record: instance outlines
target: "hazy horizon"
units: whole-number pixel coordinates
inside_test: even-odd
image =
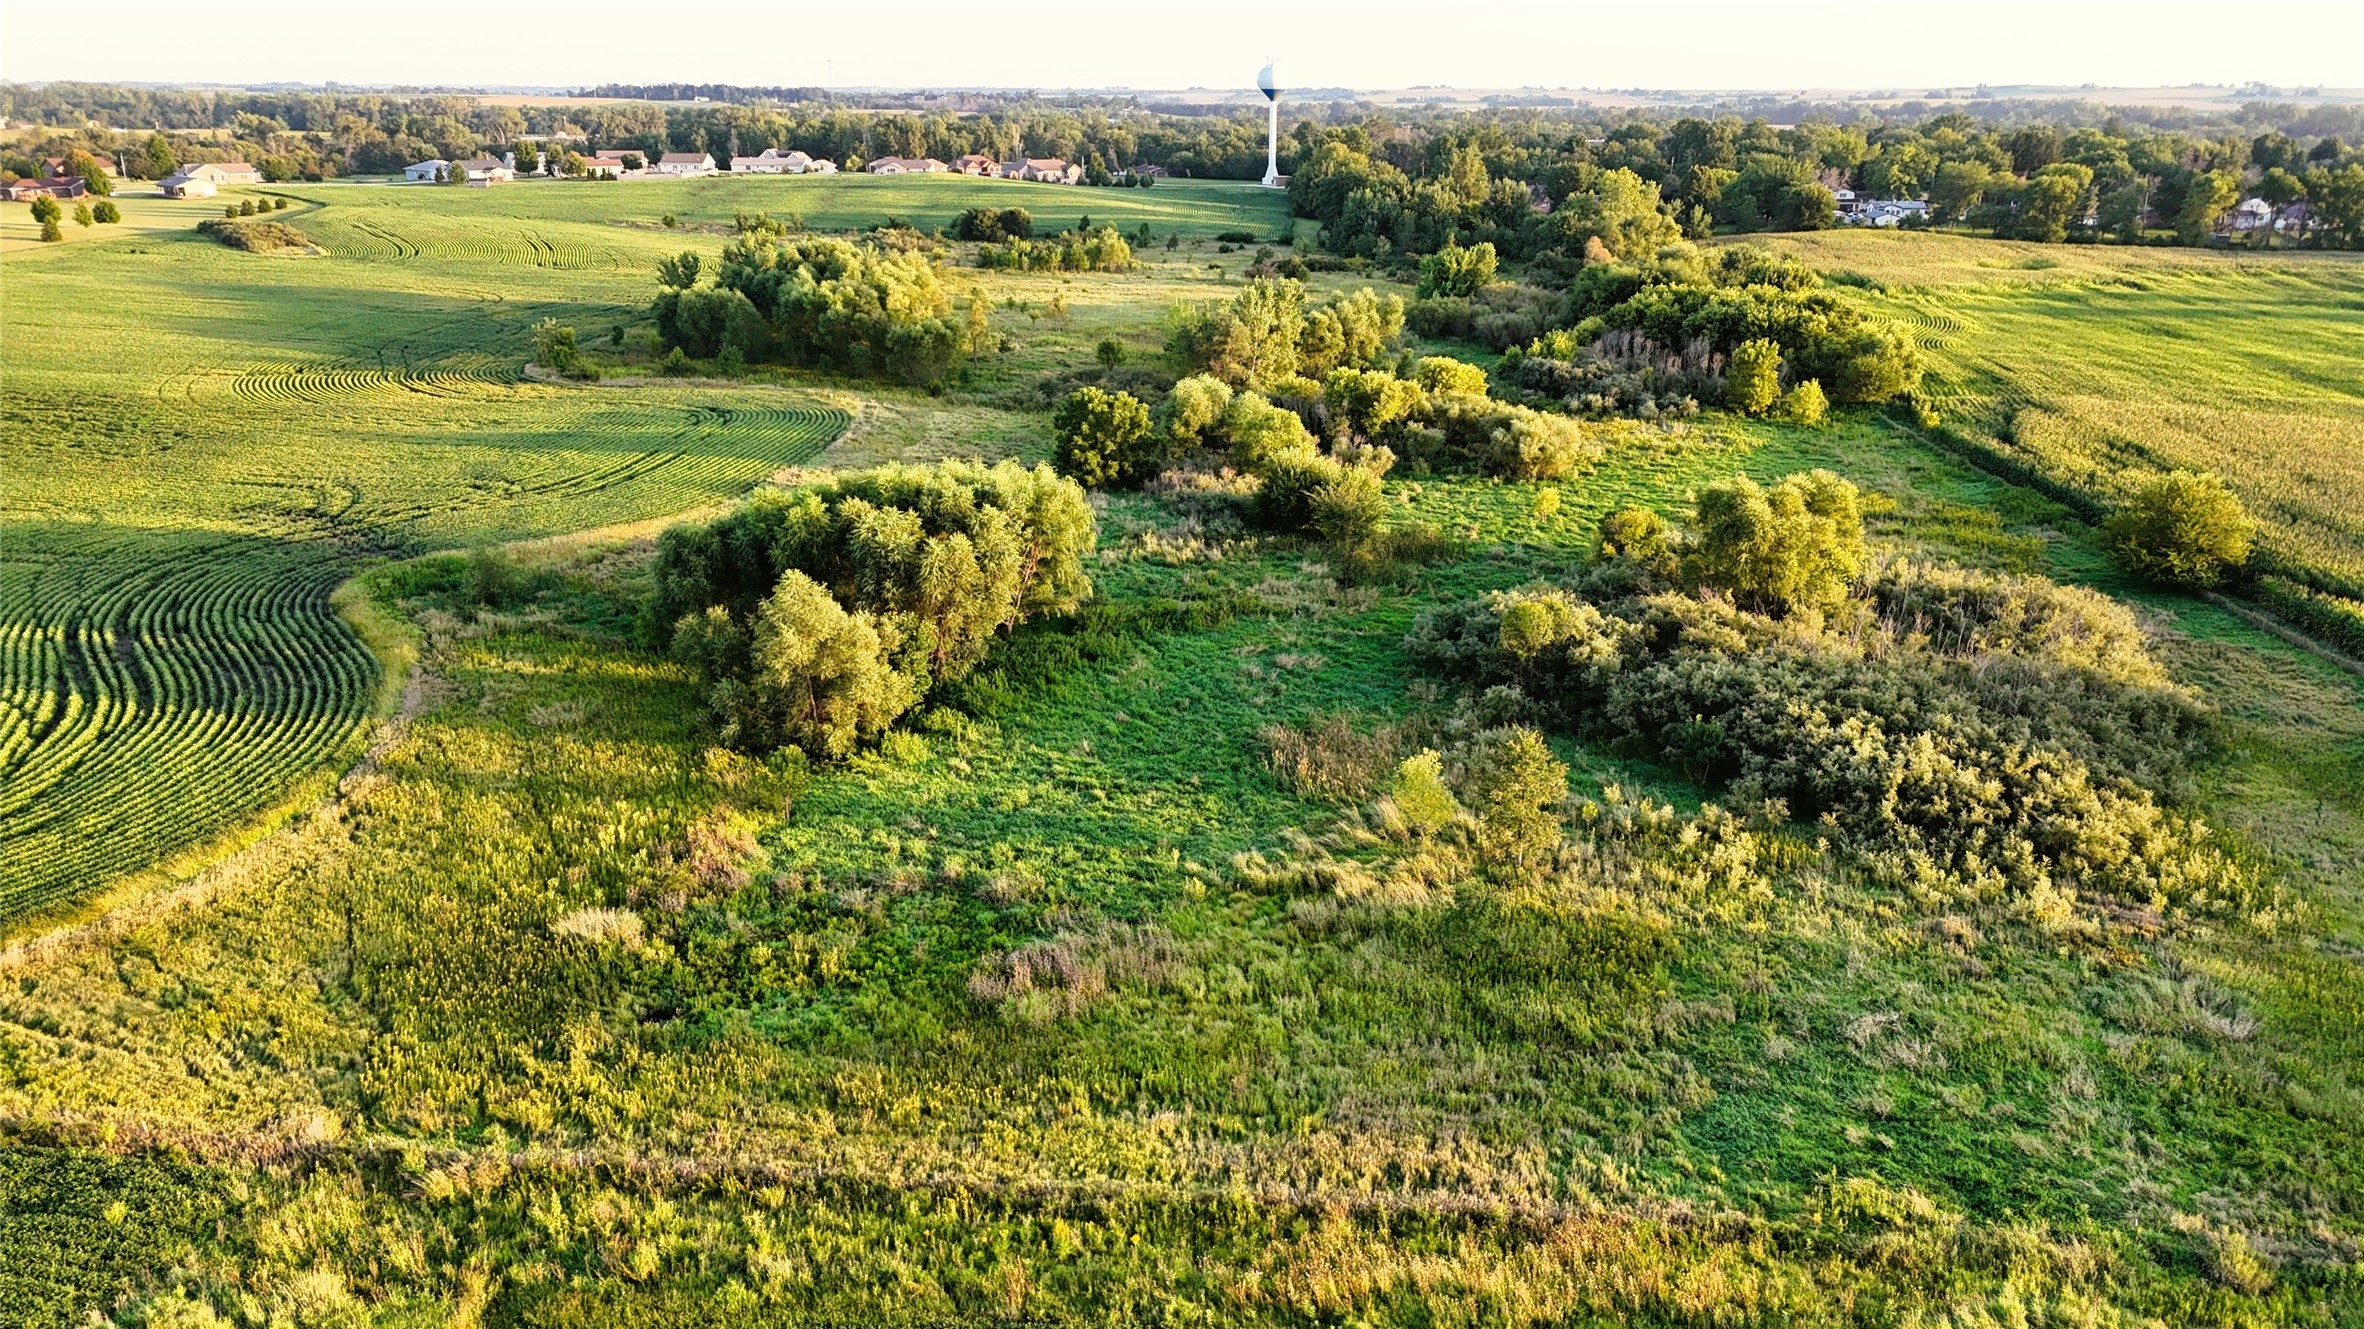
[[[1809,4],[1707,3],[1673,11],[1626,6],[1502,2],[1206,4],[1013,2],[993,5],[680,3],[657,9],[620,3],[298,4],[244,0],[201,6],[90,1],[71,8],[0,1],[0,77],[25,83],[60,80],[232,85],[267,83],[570,89],[609,83],[679,82],[874,88],[1245,89],[1269,55],[1290,87],[1640,89],[1667,92],[1897,92],[1989,86],[2156,88],[2193,85],[2364,88],[2364,4],[2305,1],[2274,7],[2271,25],[2228,26],[2218,5],[2087,0],[2058,4],[1829,0]],[[886,20],[895,35],[930,34],[943,40],[876,40]]]

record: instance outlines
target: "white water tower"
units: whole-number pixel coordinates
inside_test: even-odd
[[[1270,62],[1258,74],[1257,85],[1268,100],[1268,153],[1267,170],[1261,182],[1266,187],[1281,187],[1284,182],[1277,169],[1277,105],[1281,90],[1276,77],[1274,64]]]

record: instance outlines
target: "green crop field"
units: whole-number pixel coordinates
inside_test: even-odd
[[[1090,610],[1024,626],[871,751],[832,767],[726,751],[699,721],[696,679],[635,631],[652,589],[652,518],[719,507],[786,471],[951,456],[1048,456],[1048,406],[1104,339],[1146,362],[1171,304],[1233,293],[1247,259],[1209,237],[1289,224],[1274,194],[1218,185],[1065,191],[964,180],[846,178],[454,189],[323,186],[281,189],[325,258],[257,258],[172,229],[9,253],[0,582],[0,913],[18,942],[0,955],[0,1305],[28,1326],[1275,1325],[2337,1326],[2363,1315],[2364,679],[2221,606],[2121,581],[2074,508],[1981,470],[1884,410],[1842,407],[1819,429],[1730,417],[1589,425],[1604,457],[1554,486],[1403,466],[1386,478],[1389,526],[1434,528],[1435,557],[1359,581],[1307,540],[1251,532],[1180,492],[1098,494]],[[1574,796],[1563,872],[1526,885],[1442,878],[1366,790],[1327,792],[1276,775],[1276,732],[1330,721],[1403,750],[1443,744],[1454,701],[1403,645],[1422,612],[1579,568],[1606,512],[1636,502],[1676,516],[1705,484],[1815,467],[1862,485],[1874,552],[2049,575],[2131,603],[2164,669],[2214,712],[2217,746],[2175,795],[2259,883],[2233,906],[2087,897],[2065,923],[1993,881],[1882,872],[1766,806],[1731,808],[1653,753],[1554,735]],[[2355,401],[2337,349],[2297,325],[2354,318],[2354,267],[1848,235],[1787,241],[1922,326],[1948,414],[1989,425],[2036,408],[2126,431],[2110,464],[2145,457],[2126,412],[2238,409],[2336,423]],[[993,297],[1004,347],[937,395],[768,368],[741,380],[527,377],[530,327],[555,316],[613,370],[646,368],[656,259],[721,249],[733,211],[798,212],[810,226],[923,223],[1009,196],[1158,233],[1133,273],[948,273]],[[2339,568],[2339,452],[2193,427],[2294,553]],[[505,542],[522,589],[497,607],[469,597],[466,550]],[[380,661],[413,659],[420,672],[386,722]],[[2095,310],[2178,349],[2185,373],[2143,375],[2144,336]],[[314,804],[268,835],[238,836],[294,794]]]
[[[531,324],[554,315],[595,334],[645,307],[657,258],[684,248],[720,249],[716,228],[738,210],[805,213],[810,225],[855,227],[893,214],[934,226],[972,205],[1059,202],[1168,234],[1285,227],[1287,210],[1267,191],[1186,182],[1150,190],[1067,190],[992,180],[848,177],[465,188],[342,186],[228,192],[221,200],[174,202],[124,192],[125,225],[79,229],[65,246],[34,245],[25,206],[5,208],[9,252],[4,548],[8,577],[0,592],[0,815],[0,919],[65,905],[268,809],[358,739],[376,683],[365,645],[329,606],[329,590],[369,558],[632,521],[701,507],[815,455],[850,422],[841,398],[788,388],[558,386],[523,379]],[[324,258],[261,258],[214,246],[188,229],[232,199],[294,198],[282,212],[328,249]]]
[[[2125,470],[2208,469],[2221,473],[2264,524],[2264,544],[2292,564],[2321,571],[2349,597],[2364,597],[2364,353],[2364,260],[2349,254],[2245,256],[2186,250],[2024,244],[1952,237],[1854,233],[1781,238],[1777,244],[1826,270],[1877,283],[1871,303],[1914,326],[1937,373],[1929,388],[1940,410],[2065,483],[2107,499],[2120,494]]]

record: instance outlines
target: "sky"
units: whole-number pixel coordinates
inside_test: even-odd
[[[1683,4],[1492,0],[1268,0],[1264,3],[1099,0],[728,2],[724,0],[475,0],[471,1],[241,0],[0,0],[0,78],[11,80],[578,87],[608,82],[702,82],[782,86],[1247,88],[1269,55],[1289,86],[1389,89],[1417,86],[1701,90],[1921,90],[1983,83],[2121,87],[2262,83],[2282,87],[2364,87],[2364,0],[2184,3],[2173,0],[1704,0]]]

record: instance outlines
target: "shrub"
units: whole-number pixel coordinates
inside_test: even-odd
[[[1492,432],[1478,457],[1488,473],[1522,481],[1551,481],[1568,479],[1600,456],[1603,448],[1588,437],[1582,424],[1568,417],[1512,407]]]
[[[103,224],[114,224],[121,222],[121,214],[119,206],[111,200],[102,199],[94,208],[93,214],[97,222]]]
[[[2255,527],[2237,498],[2214,473],[2178,471],[2151,480],[2104,523],[2104,537],[2114,562],[2131,575],[2165,584],[2192,587],[2213,587],[2247,563]]]
[[[1601,522],[1595,550],[1597,557],[1607,560],[1623,560],[1661,576],[1672,577],[1682,550],[1680,533],[1658,513],[1650,509],[1630,507],[1609,513]]]
[[[1801,382],[1782,395],[1773,412],[1775,417],[1792,424],[1809,427],[1821,425],[1827,413],[1827,399],[1817,381],[1810,379]]]
[[[1098,363],[1105,368],[1115,368],[1120,366],[1126,361],[1126,350],[1123,343],[1113,338],[1107,338],[1100,341],[1095,348],[1095,357]]]
[[[1780,395],[1779,379],[1782,359],[1780,346],[1771,340],[1759,338],[1742,342],[1730,353],[1725,366],[1725,403],[1732,411],[1751,416],[1761,415],[1773,405]]]
[[[1262,525],[1282,531],[1306,530],[1312,523],[1316,493],[1341,478],[1347,469],[1344,464],[1308,446],[1268,456],[1254,468],[1261,481],[1254,500],[1253,514]]]
[[[1460,806],[1443,778],[1441,754],[1432,749],[1426,749],[1404,759],[1398,766],[1388,789],[1388,798],[1408,829],[1419,835],[1433,835],[1451,825],[1460,813]]]
[[[1148,408],[1129,394],[1085,386],[1067,395],[1054,414],[1058,470],[1088,486],[1099,487],[1138,481],[1154,473],[1163,459],[1162,441],[1155,436]]]
[[[1348,570],[1359,570],[1367,564],[1379,540],[1388,508],[1380,477],[1368,470],[1345,467],[1336,477],[1317,486],[1309,496],[1309,522],[1335,552]]]
[[[1265,390],[1299,374],[1318,378],[1337,368],[1371,365],[1395,344],[1405,324],[1402,298],[1366,288],[1308,312],[1302,283],[1286,278],[1256,278],[1227,304],[1177,308],[1169,317],[1167,349],[1188,366],[1238,386]]]
[[[1488,388],[1487,374],[1482,367],[1448,357],[1431,356],[1420,359],[1415,363],[1413,381],[1431,396],[1457,395],[1483,398]]]

